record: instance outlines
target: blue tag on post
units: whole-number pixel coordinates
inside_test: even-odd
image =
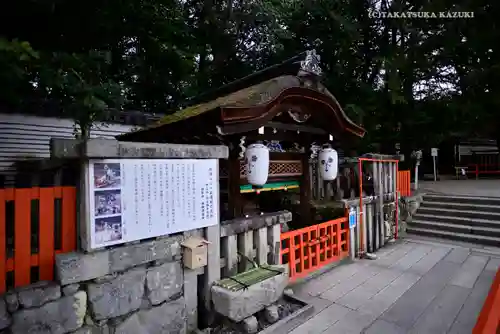
[[[355,211],[352,207],[349,211],[349,228],[354,228],[356,226],[357,222],[357,218],[356,209]]]

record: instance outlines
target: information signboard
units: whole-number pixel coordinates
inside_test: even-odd
[[[88,177],[89,213],[86,231],[87,246],[92,249],[170,234],[219,224],[219,197],[218,160],[214,159],[195,160],[191,159],[109,159],[107,160],[91,160],[88,165]]]

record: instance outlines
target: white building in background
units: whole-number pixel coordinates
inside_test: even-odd
[[[74,122],[70,119],[56,117],[34,116],[36,115],[2,112],[0,109],[0,177],[2,177],[7,185],[12,184],[16,172],[15,163],[19,161],[32,160],[36,160],[50,157],[50,138],[56,137],[61,138],[74,138],[75,133],[74,128]],[[140,115],[137,118],[137,114],[130,116],[130,113],[124,113],[128,122],[111,122],[96,126],[91,130],[91,138],[107,138],[111,139],[120,134],[128,132],[139,127],[141,127],[137,124],[133,124],[132,119],[142,120],[136,123],[143,124],[157,120],[159,117]]]

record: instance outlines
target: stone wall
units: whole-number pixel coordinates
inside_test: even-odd
[[[184,275],[181,260],[181,237],[167,237],[165,238],[88,254],[82,253],[60,254],[56,259],[57,282],[40,282],[23,288],[10,291],[0,298],[0,333],[21,334],[75,333],[82,334],[128,334],[187,333],[187,310],[191,308],[186,303],[184,295]]]

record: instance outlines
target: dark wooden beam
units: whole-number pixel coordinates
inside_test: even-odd
[[[281,130],[297,132],[297,131],[306,133],[322,135],[328,135],[328,132],[322,129],[305,125],[293,124],[289,123],[273,122],[269,122],[263,127],[268,128],[273,128],[279,130]]]
[[[235,137],[232,141],[232,148],[229,153],[229,160],[227,161],[228,171],[228,206],[229,210],[228,215],[233,219],[242,217],[243,211],[243,199],[240,190],[241,179],[240,176],[240,170],[239,147],[238,145],[239,141]]]

